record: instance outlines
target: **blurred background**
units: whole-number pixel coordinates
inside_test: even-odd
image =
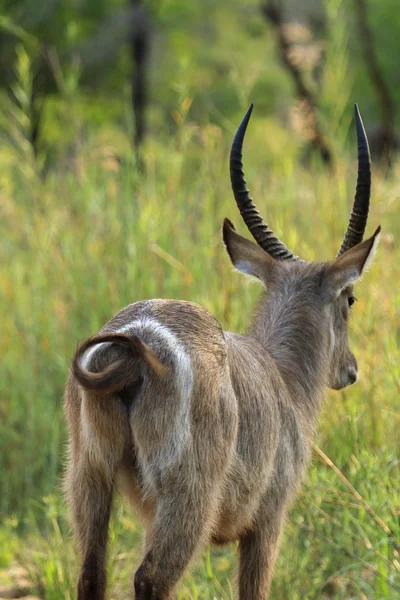
[[[221,220],[227,215],[244,234],[230,189],[228,157],[233,134],[250,102],[256,104],[244,147],[245,175],[262,215],[287,245],[307,260],[326,260],[335,257],[345,231],[355,189],[357,166],[353,103],[358,102],[370,141],[373,164],[373,188],[368,234],[381,222],[384,233],[375,263],[355,292],[359,300],[352,311],[351,344],[359,363],[360,379],[355,387],[328,394],[316,443],[314,461],[288,520],[271,597],[282,600],[319,599],[400,599],[399,411],[400,253],[397,241],[400,228],[400,120],[399,21],[397,0],[219,0],[112,0],[0,0],[0,302],[1,326],[0,401],[0,598],[33,594],[41,599],[74,599],[77,562],[61,491],[66,439],[62,402],[70,360],[78,342],[97,331],[112,315],[128,303],[153,296],[197,301],[215,314],[226,330],[244,331],[260,290],[232,270],[220,239]],[[186,576],[179,592],[179,599],[234,599],[236,549],[235,545],[205,552]],[[133,515],[117,500],[110,541],[110,598],[125,599],[141,552],[141,527]]]

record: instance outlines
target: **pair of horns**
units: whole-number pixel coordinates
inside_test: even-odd
[[[272,257],[280,260],[284,259],[299,260],[274,233],[264,221],[253,202],[246,185],[243,171],[242,158],[242,146],[247,127],[253,108],[252,104],[240,124],[233,141],[230,157],[230,173],[232,187],[235,199],[243,219],[257,243]],[[358,174],[355,198],[349,224],[342,244],[337,256],[339,256],[362,241],[367,222],[369,207],[371,184],[371,165],[368,141],[360,114],[356,103],[355,108],[355,115],[358,145]]]

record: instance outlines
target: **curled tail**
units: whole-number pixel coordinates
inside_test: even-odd
[[[104,333],[92,337],[83,342],[74,355],[71,368],[73,376],[84,389],[101,394],[110,394],[119,392],[137,380],[137,365],[138,359],[142,359],[158,377],[162,377],[168,374],[169,370],[159,359],[150,347],[137,336],[120,333]],[[112,343],[122,345],[127,351],[127,355],[107,364],[98,372],[89,371],[82,363],[86,352],[91,348],[102,343]]]

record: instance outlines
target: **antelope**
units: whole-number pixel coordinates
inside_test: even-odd
[[[207,310],[191,302],[157,299],[133,303],[122,309],[96,334],[81,344],[74,355],[66,390],[66,414],[69,430],[69,458],[65,486],[82,562],[77,588],[78,600],[104,600],[106,585],[106,548],[113,493],[118,489],[130,502],[144,523],[144,558],[134,577],[135,600],[165,600],[173,598],[175,587],[192,558],[206,545],[238,541],[240,560],[238,587],[240,600],[261,600],[268,597],[284,519],[310,457],[310,446],[326,388],[340,390],[357,380],[357,362],[348,345],[347,333],[350,307],[354,303],[353,288],[372,260],[379,238],[380,226],[370,238],[362,242],[368,216],[371,180],[368,142],[357,106],[355,112],[358,142],[358,175],[355,199],[347,231],[336,258],[327,262],[310,263],[295,256],[264,222],[248,192],[242,166],[242,145],[252,109],[251,105],[237,131],[230,154],[231,184],[239,211],[256,243],[239,235],[228,218],[223,223],[223,241],[233,265],[243,273],[257,278],[265,288],[246,334],[226,332]]]

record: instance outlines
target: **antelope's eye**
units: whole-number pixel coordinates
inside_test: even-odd
[[[348,297],[348,301],[349,307],[351,307],[357,299],[357,298],[353,296],[349,296],[351,297]]]

